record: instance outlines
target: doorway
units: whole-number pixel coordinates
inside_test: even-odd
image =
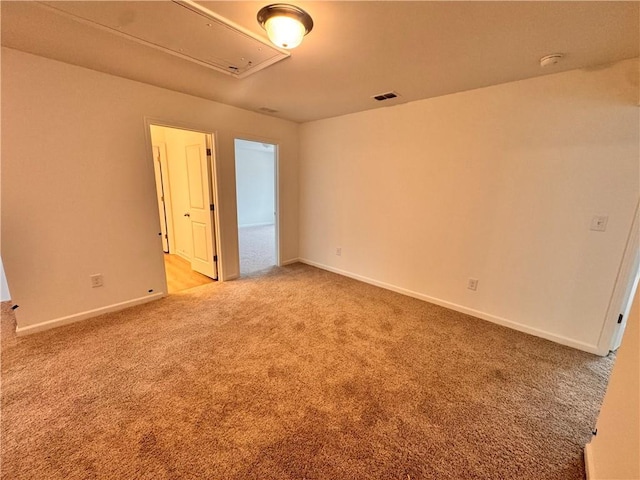
[[[640,280],[640,253],[636,252],[632,273],[632,275],[627,284],[623,298],[622,307],[620,308],[621,312],[618,318],[618,326],[615,331],[611,347],[611,351],[615,351],[620,347],[627,323],[629,315],[635,295],[637,291]]]
[[[172,127],[151,124],[150,129],[159,216],[168,292],[172,293],[212,282],[218,278],[214,211],[213,150],[213,135],[200,132]]]
[[[265,270],[279,264],[278,254],[277,175],[277,146],[273,144],[239,139],[235,139],[235,157],[237,212],[240,266],[240,275],[246,275]]]
[[[640,201],[637,202],[632,223],[626,246],[611,297],[607,313],[598,344],[599,354],[604,355],[619,348],[622,342],[633,300],[640,283]]]

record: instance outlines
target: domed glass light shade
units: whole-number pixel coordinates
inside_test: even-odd
[[[257,19],[260,24],[266,31],[267,35],[272,43],[280,48],[291,49],[295,48],[301,43],[304,36],[312,30],[313,26],[313,21],[307,12],[295,6],[284,4],[274,4],[263,7],[258,13]]]

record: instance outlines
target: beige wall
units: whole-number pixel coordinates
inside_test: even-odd
[[[595,351],[639,194],[638,59],[596,69],[578,70],[314,122],[301,125],[300,202],[300,257],[305,261],[589,351]],[[609,215],[608,230],[603,233],[589,230],[592,215]],[[477,292],[466,289],[469,277],[480,279]],[[334,254],[337,247],[342,247],[342,256]]]
[[[219,206],[221,219],[222,264],[227,278],[238,274],[238,267],[234,159],[234,136],[280,144],[280,244],[282,261],[298,257],[298,164],[298,124],[224,105],[4,48],[2,53],[2,257],[14,302],[21,307],[16,311],[19,329],[66,317],[77,318],[80,314],[145,298],[150,290],[163,291],[163,267],[153,169],[144,118],[149,117],[182,126],[215,132],[217,141]],[[104,274],[104,287],[91,289],[88,276],[95,273]]]
[[[587,446],[585,452],[589,480],[640,479],[640,295],[636,294],[623,341],[618,353],[597,423],[597,434]]]
[[[224,275],[232,277],[238,274],[235,181],[232,143],[235,136],[280,144],[280,256],[284,263],[298,256],[304,260],[584,349],[595,349],[638,196],[638,62],[629,60],[607,68],[569,72],[299,125],[243,110],[4,48],[2,52],[2,256],[21,328],[145,297],[149,289],[161,292],[163,272],[152,166],[143,117],[216,132]],[[588,227],[593,214],[610,216],[607,233],[591,232]],[[90,289],[89,274],[104,273],[105,287]],[[477,293],[466,289],[469,276],[480,279]],[[301,164],[298,178],[298,131],[301,139]],[[335,247],[342,247],[342,257],[335,256]]]

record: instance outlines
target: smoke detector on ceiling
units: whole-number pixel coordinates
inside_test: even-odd
[[[558,63],[563,59],[564,55],[560,53],[555,53],[553,54],[547,55],[540,58],[540,66],[544,68]]]

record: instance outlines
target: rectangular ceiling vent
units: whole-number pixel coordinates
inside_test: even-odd
[[[289,52],[276,47],[267,40],[190,0],[164,1],[42,1],[41,4],[57,12],[80,22],[201,65],[237,78],[243,78],[290,56]]]
[[[383,101],[391,99],[396,98],[400,95],[396,92],[391,91],[391,92],[384,93],[372,96],[371,98],[375,99],[377,101]]]

